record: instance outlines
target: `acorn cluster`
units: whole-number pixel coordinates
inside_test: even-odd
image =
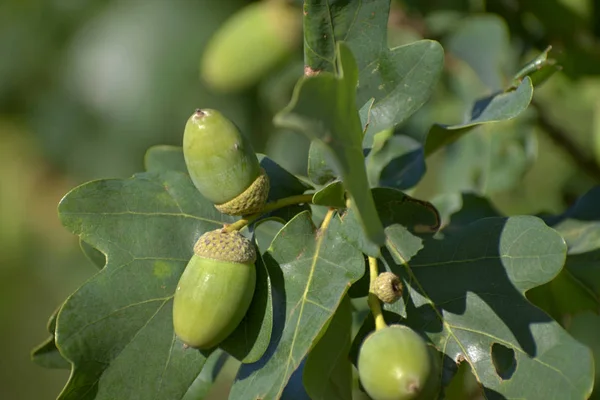
[[[173,321],[175,333],[187,346],[202,349],[215,347],[234,331],[245,315],[253,297],[256,281],[255,261],[256,253],[253,243],[237,231],[228,232],[224,228],[203,233],[196,242],[193,255],[180,278],[174,297],[173,312]],[[216,110],[198,108],[188,120],[184,131],[183,142],[184,158],[191,180],[202,196],[213,203],[221,213],[232,215],[247,215],[261,211],[267,199],[270,187],[268,175],[261,168],[250,143],[233,123]]]

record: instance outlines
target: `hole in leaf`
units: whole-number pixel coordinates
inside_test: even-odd
[[[511,378],[516,369],[517,364],[514,350],[507,347],[498,343],[494,343],[492,346],[492,359],[496,372],[503,380],[507,380]]]

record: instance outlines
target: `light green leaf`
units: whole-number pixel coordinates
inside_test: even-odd
[[[393,245],[387,247],[397,264],[394,269],[406,281],[411,301],[407,306],[408,324],[419,331],[424,331],[440,351],[452,360],[469,362],[477,379],[483,384],[486,396],[493,397],[500,394],[507,398],[550,398],[573,399],[587,398],[592,389],[593,362],[590,350],[569,336],[556,321],[527,301],[524,292],[552,280],[561,270],[566,256],[566,244],[557,232],[549,228],[539,218],[525,216],[508,218],[488,218],[480,220],[457,232],[441,238],[425,240],[423,249],[406,264],[403,260],[403,255]],[[514,367],[508,374],[499,376],[494,366],[492,349],[495,344],[512,350]]]
[[[311,181],[319,185],[324,185],[333,180],[336,179],[336,173],[331,166],[333,163],[325,145],[318,141],[312,141],[309,149],[308,162],[308,176]]]
[[[289,105],[280,113],[276,115],[274,120],[277,125],[303,133],[312,140],[318,140],[324,144],[335,161],[335,167],[352,199],[368,239],[376,244],[382,244],[384,239],[382,227],[378,217],[368,188],[361,143],[362,139],[360,122],[355,105],[357,74],[356,64],[349,49],[340,42],[337,49],[338,74],[322,73],[313,77],[301,79],[295,88],[293,97]]]
[[[66,359],[73,363],[73,372],[59,399],[102,399],[152,397],[177,398],[183,396],[202,368],[206,358],[202,353],[190,349],[186,350],[174,334],[172,324],[172,297],[179,278],[191,255],[193,244],[202,233],[232,222],[234,218],[219,213],[212,204],[200,196],[187,174],[169,168],[181,168],[183,164],[177,161],[177,149],[154,148],[147,159],[154,170],[123,180],[103,180],[91,182],[74,189],[60,202],[59,211],[62,222],[72,232],[107,256],[108,264],[69,297],[59,313],[56,330],[57,346]],[[254,299],[244,321],[232,335],[236,337],[235,345],[222,343],[224,349],[241,360],[254,361],[266,350],[271,332],[271,300],[268,270],[258,270],[258,281]],[[273,166],[266,163],[267,173],[272,172]]]
[[[389,187],[404,190],[410,189],[416,185],[424,174],[426,169],[422,144],[410,137],[405,135],[392,135],[381,140],[381,144],[377,144],[377,139],[366,160],[366,164],[369,180],[371,187]]]
[[[485,123],[491,123],[514,118],[526,109],[530,102],[533,94],[533,86],[530,77],[525,77],[519,86],[513,91],[501,92],[480,100],[475,103],[471,111],[470,119],[463,123],[454,125],[434,125],[430,130],[426,139],[425,146],[425,155],[427,156],[433,153],[442,147],[447,145],[457,140],[476,126]]]
[[[444,62],[443,48],[437,42],[428,40],[419,41],[389,50],[387,46],[387,29],[390,5],[390,0],[351,1],[347,2],[322,2],[318,0],[309,0],[304,3],[305,64],[313,71],[336,71],[335,42],[342,41],[347,43],[357,59],[359,75],[359,82],[356,106],[361,109],[360,115],[365,133],[364,148],[370,148],[375,133],[402,123],[422,106],[428,99],[441,73]]]
[[[181,400],[201,400],[205,398],[211,389],[216,378],[226,362],[228,354],[218,348],[215,352],[214,350],[207,359],[201,371],[198,375]]]
[[[304,366],[303,381],[306,390],[312,400],[352,400],[352,367],[348,355],[351,343],[352,323],[352,308],[349,298],[345,296],[332,318],[326,327],[323,335],[310,351]]]
[[[316,192],[313,197],[313,204],[332,207],[343,208],[346,206],[345,196],[345,192],[343,184],[341,181],[335,181],[321,189]]]
[[[31,355],[32,361],[42,367],[56,369],[71,369],[71,364],[60,353],[55,342],[56,320],[60,307],[58,307],[48,320],[47,329],[51,336],[35,348],[32,351]]]
[[[274,325],[269,348],[261,360],[253,364],[242,365],[231,391],[230,399],[260,398],[265,400],[280,398],[292,375],[299,367],[325,326],[337,309],[351,284],[362,276],[364,272],[363,258],[359,251],[346,242],[340,235],[341,222],[334,216],[330,223],[316,230],[307,211],[295,217],[280,232],[264,256],[267,265],[272,264],[275,269],[280,268],[280,274],[273,276],[274,308]]]
[[[371,190],[380,217],[385,228],[386,243],[392,237],[404,255],[408,259],[417,253],[422,247],[421,235],[430,235],[437,231],[440,222],[438,212],[432,204],[406,195],[398,190],[387,188],[375,188]],[[365,240],[364,233],[360,230],[360,226],[354,210],[350,209],[342,216],[343,227],[342,234],[347,241],[355,246],[362,252],[373,257],[379,257],[380,248]]]

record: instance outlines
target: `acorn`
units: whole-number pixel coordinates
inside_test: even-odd
[[[252,3],[239,10],[225,22],[210,40],[206,47],[202,57],[200,69],[202,78],[209,87],[221,92],[230,92],[239,91],[255,84],[288,56],[294,49],[300,45],[302,36],[301,15],[298,10],[282,1],[265,1]]]
[[[230,215],[246,215],[258,212],[263,208],[269,194],[270,184],[268,176],[260,166],[251,144],[234,123],[215,110],[209,109],[197,109],[188,120],[184,130],[183,143],[183,153],[188,172],[195,186],[204,197],[213,203],[220,212]]]
[[[194,253],[181,276],[174,296],[173,311],[174,332],[187,346],[199,349],[207,349],[215,347],[234,331],[245,315],[253,298],[256,282],[256,273],[254,265],[256,258],[256,251],[252,243],[237,231],[227,233],[220,229],[207,232],[200,237],[194,247]]]
[[[377,277],[372,283],[370,287],[370,292],[376,295],[382,302],[390,304],[395,302],[402,296],[403,288],[402,282],[398,276],[391,272],[383,272],[377,276]]]
[[[437,398],[440,388],[440,364],[436,359],[432,350],[420,335],[408,327],[400,325],[393,325],[376,331],[367,336],[360,348],[358,360],[358,369],[360,381],[370,397],[375,400],[431,400]]]

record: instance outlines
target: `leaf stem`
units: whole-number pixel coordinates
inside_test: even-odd
[[[260,212],[246,216],[239,220],[223,228],[223,232],[231,232],[242,229],[251,224],[263,215],[267,213],[290,205],[306,203],[312,203],[313,194],[302,194],[283,198],[267,204],[265,206]]]
[[[377,296],[373,293],[369,292],[368,297],[368,304],[374,318],[376,331],[387,327],[383,314],[380,302]],[[370,282],[372,285],[379,273],[377,263],[377,259],[373,257],[369,257],[369,262]]]

